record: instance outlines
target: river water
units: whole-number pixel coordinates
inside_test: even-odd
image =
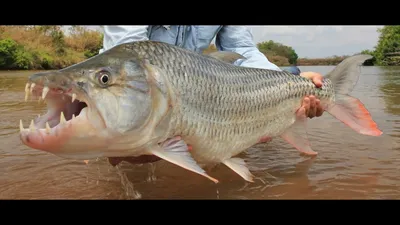
[[[314,150],[320,154],[313,158],[301,156],[294,148],[279,138],[268,143],[255,146],[241,155],[247,162],[253,174],[257,176],[255,183],[247,183],[223,164],[207,172],[221,181],[217,185],[203,177],[164,161],[151,164],[135,165],[124,163],[115,168],[102,158],[85,163],[81,161],[63,159],[52,154],[30,149],[22,144],[19,138],[19,120],[23,119],[26,128],[33,117],[44,112],[45,104],[24,101],[24,88],[28,77],[33,71],[4,71],[0,73],[0,199],[400,199],[400,67],[363,67],[359,82],[351,95],[360,99],[370,112],[384,134],[379,137],[364,136],[356,133],[326,112],[321,118],[311,119],[309,123],[310,140]],[[328,66],[300,67],[301,71],[314,71],[325,74],[334,67]]]

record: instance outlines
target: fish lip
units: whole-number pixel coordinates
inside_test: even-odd
[[[40,102],[44,100],[47,104],[47,112],[44,116],[39,116],[31,122],[35,127],[36,130],[38,128],[43,130],[47,129],[48,122],[50,125],[50,129],[64,125],[61,115],[65,117],[67,123],[72,124],[75,126],[88,126],[93,127],[94,130],[100,130],[106,128],[106,124],[104,119],[100,112],[83,87],[82,82],[77,82],[66,74],[57,71],[55,72],[44,72],[31,75],[25,87],[25,101],[27,101],[27,96],[31,95],[31,98],[38,98]],[[27,130],[21,124],[21,135],[27,133]],[[76,120],[83,110],[85,115]],[[85,132],[79,135],[86,135]]]

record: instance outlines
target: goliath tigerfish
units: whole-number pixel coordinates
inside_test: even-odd
[[[147,155],[161,158],[217,182],[218,180],[208,175],[203,169],[205,165],[223,163],[247,181],[253,181],[253,176],[242,159],[235,156],[266,138],[281,137],[301,152],[311,155],[318,154],[311,149],[307,138],[306,119],[297,117],[295,112],[300,108],[302,99],[306,96],[313,95],[320,99],[322,108],[360,134],[378,136],[382,134],[368,111],[359,100],[348,95],[355,85],[359,76],[359,66],[366,60],[372,58],[368,55],[357,55],[347,58],[325,77],[321,88],[317,88],[311,80],[282,71],[235,66],[232,62],[245,57],[231,52],[218,52],[211,55],[203,55],[165,43],[149,41],[139,41],[116,46],[98,55],[78,64],[53,72],[45,72],[33,74],[26,86],[26,100],[31,94],[47,101],[48,110],[46,114],[33,120],[27,130],[20,124],[20,136],[23,143],[31,148],[49,152],[64,158],[85,160],[100,157],[131,157]]]

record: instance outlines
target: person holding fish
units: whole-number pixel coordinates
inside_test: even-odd
[[[239,66],[260,68],[277,70],[281,70],[279,67],[269,61],[265,55],[259,51],[255,43],[250,29],[245,26],[217,25],[213,26],[200,26],[166,25],[144,25],[140,26],[102,26],[104,35],[103,44],[103,49],[100,50],[100,53],[117,45],[133,41],[154,40],[176,45],[200,53],[210,45],[214,38],[216,38],[216,45],[219,50],[235,52],[247,58],[243,60],[238,60],[234,63]],[[323,110],[320,104],[320,100],[315,98],[315,96],[311,95],[304,98],[301,106],[298,111],[298,116],[306,116],[309,118],[319,117],[323,115]],[[302,72],[298,75],[311,79],[317,87],[322,86],[323,75],[315,72]],[[287,71],[295,74],[301,71],[296,71]]]
[[[104,35],[103,46],[99,53],[101,53],[117,45],[134,41],[152,40],[164,42],[188,49],[200,53],[210,45],[214,38],[216,39],[216,45],[219,50],[235,52],[245,57],[244,61],[240,59],[233,64],[241,66],[269,69],[281,71],[279,67],[269,61],[265,55],[259,51],[253,39],[253,35],[248,27],[244,26],[218,25],[220,26],[205,26],[151,25],[142,25],[140,26],[102,26]],[[297,116],[312,118],[322,116],[324,110],[320,104],[320,100],[315,98],[315,95],[305,96],[297,112]],[[150,155],[138,156],[140,157],[109,158],[109,162],[113,165],[117,165],[122,161],[127,161],[134,164],[141,163],[154,162],[160,160],[158,156]],[[289,68],[288,72],[311,79],[317,87],[321,87],[323,76],[315,72],[301,72],[296,68]],[[266,139],[262,141],[267,143],[271,139]]]
[[[23,143],[33,149],[49,152],[60,157],[77,160],[90,160],[100,157],[107,157],[113,166],[123,161],[137,163],[148,163],[162,159],[218,183],[218,179],[209,175],[204,168],[222,163],[248,182],[254,182],[255,177],[240,154],[255,145],[276,138],[281,138],[294,147],[301,154],[315,157],[318,153],[311,148],[307,133],[307,118],[320,116],[324,110],[359,134],[377,137],[383,134],[368,110],[360,100],[350,95],[360,75],[360,66],[374,57],[366,54],[358,54],[348,57],[322,78],[321,74],[310,72],[297,75],[282,70],[270,62],[255,46],[250,30],[246,27],[230,26],[132,26],[128,27],[105,27],[104,49],[99,54],[84,61],[57,71],[39,72],[32,74],[25,86],[26,96],[45,100],[48,107],[45,114],[32,120],[27,129],[20,120],[20,138]],[[201,55],[215,37],[219,51]]]

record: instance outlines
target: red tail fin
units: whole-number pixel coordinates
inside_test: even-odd
[[[381,136],[382,132],[377,125],[373,120],[368,110],[364,106],[361,101],[353,97],[345,95],[336,95],[337,99],[334,105],[331,105],[326,111],[351,128],[357,132],[361,134],[373,136]]]

